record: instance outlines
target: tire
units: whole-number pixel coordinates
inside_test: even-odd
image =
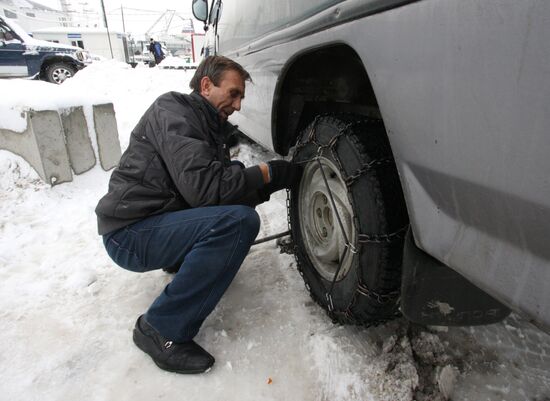
[[[71,65],[66,63],[58,62],[59,63],[54,63],[50,65],[46,68],[46,81],[56,84],[62,84],[65,80],[74,76],[76,72],[76,68]]]
[[[298,268],[313,299],[327,310],[333,322],[372,325],[391,319],[397,315],[400,283],[404,234],[408,224],[408,219],[399,180],[382,121],[358,116],[329,116],[318,117],[301,135],[292,160],[301,164],[304,168],[300,181],[290,191],[289,213],[292,237]],[[323,177],[323,172],[329,185],[329,192]],[[346,236],[351,246],[346,246]],[[330,291],[331,300],[327,295]]]

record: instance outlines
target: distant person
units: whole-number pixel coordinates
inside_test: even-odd
[[[165,57],[161,44],[157,41],[155,41],[152,37],[150,40],[149,50],[154,57],[155,61],[156,64],[160,64],[161,62]]]

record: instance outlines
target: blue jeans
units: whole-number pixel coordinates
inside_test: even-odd
[[[165,267],[181,266],[174,278],[148,309],[145,318],[162,336],[175,342],[189,341],[197,334],[202,323],[215,307],[235,276],[259,231],[260,219],[254,209],[245,205],[203,207],[167,213],[150,217],[111,233],[103,236],[104,243],[109,255],[119,266],[135,272],[144,272]]]

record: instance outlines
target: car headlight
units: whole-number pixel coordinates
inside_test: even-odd
[[[84,62],[91,62],[91,58],[89,52],[85,51],[77,51],[77,54],[76,54],[79,61]]]

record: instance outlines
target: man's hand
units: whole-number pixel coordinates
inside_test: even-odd
[[[291,187],[294,183],[300,177],[301,173],[301,168],[297,165],[293,163],[283,160],[272,160],[267,163],[269,168],[270,180],[269,184],[266,186],[269,186],[271,193],[282,189]]]
[[[258,191],[260,198],[263,202],[269,201],[271,194],[280,190],[291,187],[300,177],[302,173],[302,169],[299,165],[283,160],[273,160],[266,163],[261,163],[260,167],[264,176],[264,180],[266,183],[263,188],[259,189]]]

